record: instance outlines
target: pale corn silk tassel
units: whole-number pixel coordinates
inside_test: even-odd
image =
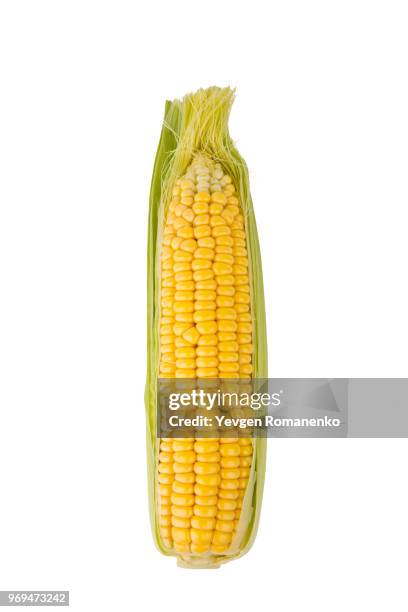
[[[234,96],[233,90],[214,87],[185,96],[182,101],[167,103],[163,129],[155,164],[150,199],[148,289],[148,372],[146,393],[148,460],[151,520],[156,543],[163,553],[176,556],[180,566],[210,568],[240,556],[248,550],[255,536],[259,517],[264,479],[266,444],[264,439],[214,437],[205,439],[199,436],[181,439],[158,439],[156,417],[157,379],[232,379],[265,378],[267,365],[265,318],[260,254],[246,166],[228,135],[228,119]]]

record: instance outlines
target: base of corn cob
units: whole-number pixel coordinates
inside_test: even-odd
[[[159,337],[154,339],[157,377],[175,379],[246,379],[254,374],[264,377],[266,360],[262,284],[259,273],[258,248],[245,166],[228,138],[227,121],[233,95],[231,91],[213,88],[183,99],[181,108],[175,105],[173,121],[179,125],[180,137],[166,179],[160,186],[160,212],[157,216],[157,253],[159,264],[154,261],[158,300],[155,323]],[[212,567],[244,553],[254,536],[258,519],[265,457],[265,441],[246,438],[201,438],[197,435],[191,438],[158,440],[153,463],[153,521],[157,528],[158,544],[164,553],[177,555],[179,564],[185,567]],[[154,180],[151,193],[154,199]]]

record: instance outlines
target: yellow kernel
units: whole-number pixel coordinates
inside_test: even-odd
[[[245,304],[249,304],[250,302],[250,298],[248,294],[247,293],[243,293],[238,291],[235,295],[235,302],[238,303]]]
[[[194,291],[195,287],[195,283],[191,280],[185,280],[187,281],[183,281],[176,283],[176,291]]]
[[[177,301],[193,301],[194,299],[194,293],[191,291],[176,291],[174,295],[174,300]]]
[[[189,265],[188,268],[184,270],[179,271],[178,273],[174,275],[174,280],[175,278],[176,283],[183,281],[188,281],[192,280],[193,276],[193,274]]]
[[[252,445],[249,445],[245,446],[241,446],[240,453],[241,457],[246,457],[251,455],[252,453]]]
[[[224,225],[217,225],[212,228],[212,236],[216,238],[220,237],[221,236],[229,236],[231,233],[231,229],[225,224],[225,220],[222,219]]]
[[[221,478],[224,479],[228,480],[232,479],[236,479],[240,478],[240,469],[236,468],[231,468],[227,469],[221,469]]]
[[[221,216],[228,225],[230,226],[233,224],[234,218],[232,214],[227,210],[224,210],[221,214]]]
[[[193,506],[194,504],[194,495],[189,495],[174,493],[174,491],[171,495],[171,498],[172,504],[179,506]]]
[[[193,514],[193,508],[190,506],[184,506],[172,505],[171,507],[171,511],[172,515],[182,518],[190,518]]]
[[[226,226],[226,222],[225,219],[218,215],[212,215],[210,219],[210,226],[213,228],[224,226]]]
[[[182,528],[189,528],[191,523],[191,519],[189,518],[184,518],[173,516],[171,518],[171,524],[173,527]]]
[[[163,503],[163,499],[161,499],[160,502],[160,506],[159,511],[161,516],[170,516],[171,514],[171,505],[169,504],[165,504]],[[166,498],[164,499],[168,499],[170,498]]]
[[[190,223],[194,220],[194,213],[191,209],[186,207],[183,212],[182,215],[183,218]]]
[[[158,487],[158,491],[161,496],[168,497],[171,495],[172,491],[172,484],[159,484]]]
[[[211,496],[217,495],[218,490],[218,486],[209,486],[203,485],[197,482],[194,486],[194,491],[195,495],[206,497]]]
[[[235,333],[237,328],[237,324],[235,321],[231,320],[221,320],[219,321],[218,322],[218,330],[223,333]],[[238,350],[238,344],[235,350]],[[222,348],[219,350],[223,350]],[[228,349],[226,352],[230,350]]]
[[[211,200],[212,202],[216,202],[221,204],[225,204],[227,201],[227,199],[224,193],[220,191],[216,191],[218,192],[213,192],[211,195]]]
[[[196,360],[196,368],[216,368],[218,365],[218,359],[214,357],[198,357]]]
[[[184,332],[183,331],[182,337],[188,342],[189,342],[194,345],[196,344],[200,336],[200,334],[196,328],[197,327],[190,327],[189,329]]]
[[[237,313],[237,314],[249,312],[249,305],[237,304],[236,302],[235,307],[235,309]]]
[[[200,496],[196,495],[195,501],[196,505],[201,506],[215,506],[217,503],[217,496]]]
[[[234,266],[233,264],[233,273],[236,275],[246,275],[248,271],[246,266],[243,266],[235,264]],[[235,262],[235,259],[234,260]]]
[[[221,214],[223,210],[223,205],[218,203],[214,203],[210,205],[209,210],[209,211],[211,215],[221,215]]]
[[[237,489],[231,490],[221,489],[218,494],[220,499],[237,500],[239,496],[239,493]]]
[[[248,344],[244,345],[240,345],[240,351],[244,354],[252,354],[253,350],[253,345],[251,344]]]
[[[160,473],[172,474],[174,471],[173,465],[170,463],[160,463],[158,467],[159,474]]]
[[[191,262],[193,258],[191,252],[184,251],[180,249],[175,251],[173,257],[175,262]]]
[[[218,286],[217,289],[217,294],[220,296],[227,296],[231,297],[234,296],[235,292],[235,288],[232,286]]]
[[[221,458],[219,452],[216,452],[212,453],[208,453],[198,454],[196,458],[198,462],[219,463]],[[241,477],[243,476],[241,473]]]
[[[181,483],[177,481],[173,481],[172,486],[172,492],[182,494],[193,494],[194,492],[194,485],[189,483]]]
[[[196,482],[199,484],[210,487],[211,486],[219,486],[221,479],[219,474],[196,474]]]
[[[236,456],[229,456],[225,457],[221,457],[221,468],[236,468],[240,466],[240,457]]]
[[[252,462],[252,457],[250,456],[246,456],[244,457],[240,457],[240,466],[243,467],[250,467]]]
[[[204,321],[197,324],[197,330],[201,335],[214,334],[216,333],[217,329],[217,323],[214,321]]]
[[[215,320],[216,316],[215,311],[213,310],[200,310],[196,312],[195,311],[193,317],[194,321],[196,324],[200,324],[204,322],[210,322]]]
[[[239,324],[238,322],[238,327],[237,329],[238,333],[245,334],[250,334],[252,331],[252,327],[251,323],[245,322],[240,322]]]
[[[221,457],[226,457],[239,456],[240,454],[240,448],[239,444],[235,443],[225,443],[220,446]]]
[[[242,257],[246,257],[248,253],[247,252],[246,248],[242,247],[235,246],[233,250],[233,254],[236,256]]]
[[[161,526],[160,529],[161,536],[168,542],[172,540],[170,540],[171,536],[171,527],[169,526],[167,527]],[[173,546],[172,545],[171,543],[169,547]]]
[[[181,301],[179,302],[175,301],[173,305],[174,312],[176,313],[180,312],[181,313],[186,313],[193,312],[194,310],[194,305],[193,301]]]
[[[215,302],[217,295],[215,291],[213,290],[197,290],[194,295],[194,299],[197,301],[213,301]]]
[[[163,451],[159,453],[159,461],[165,463],[171,463],[173,460],[173,453],[171,452],[163,452]]]
[[[227,480],[221,480],[220,487],[221,489],[228,490],[237,490],[239,487],[239,480],[229,480],[225,479]]]
[[[233,320],[233,321],[237,318],[237,314],[234,308],[217,308],[216,312],[216,316],[218,320]]]
[[[218,340],[217,336],[213,333],[213,334],[202,335],[199,339],[197,345],[200,346],[204,347],[211,346],[216,346],[218,342]]]
[[[226,545],[230,544],[232,537],[231,532],[232,534],[232,530],[230,531],[222,531],[217,529],[214,533],[213,538],[213,544],[218,545]]]
[[[204,440],[196,441],[194,445],[194,449],[196,453],[200,454],[213,453],[219,450],[219,443],[211,440],[212,439],[207,439],[209,440]]]
[[[219,253],[215,255],[215,262],[228,264],[230,266],[234,264],[234,258],[232,255],[228,254],[219,254]],[[235,268],[238,266],[233,266],[233,270],[235,273]]]
[[[215,253],[213,249],[212,248],[198,247],[196,250],[195,254],[195,258],[200,259],[207,259],[211,260],[214,259]]]
[[[174,463],[173,465],[173,469],[176,475],[179,474],[188,473],[192,471],[192,464],[188,463]],[[177,478],[176,476],[176,480],[178,480]]]
[[[212,531],[210,530],[204,530],[192,528],[190,532],[191,534],[191,541],[196,544],[207,544],[211,543],[212,537]],[[192,521],[194,520],[193,518]]]
[[[238,361],[238,355],[235,353],[219,353],[218,358],[220,363],[233,363]]]
[[[188,225],[188,221],[181,217],[177,217],[173,224],[173,225],[176,232],[182,227]]]
[[[227,235],[223,235],[216,237],[216,244],[219,246],[225,246],[230,247],[234,246],[234,240],[231,236]]]
[[[201,554],[207,552],[210,548],[210,544],[208,543],[203,543],[199,544],[194,542],[192,542],[190,546],[190,548],[192,553]]]
[[[174,479],[179,482],[190,483],[194,483],[195,481],[195,475],[193,471],[189,472],[185,472],[181,473],[176,473]]]
[[[226,275],[217,276],[216,281],[217,279],[218,284],[224,286],[229,285],[233,286],[234,284],[234,278],[233,276],[229,274],[224,274]],[[224,265],[226,264],[217,264],[219,266]]]
[[[181,179],[180,182],[180,186],[181,190],[188,189],[194,189],[194,184],[192,180],[188,179]]]
[[[225,521],[229,522],[234,521],[235,517],[235,511],[231,510],[219,510],[217,514],[217,519],[221,521]]]
[[[197,242],[196,240],[191,238],[192,239],[187,239],[182,241],[180,245],[180,249],[187,252],[192,253],[196,250],[197,246]]]
[[[192,528],[205,531],[208,530],[213,530],[216,522],[214,518],[210,517],[205,517],[193,516],[191,519],[191,524]]]
[[[195,214],[198,215],[204,214],[208,213],[209,208],[207,203],[202,201],[198,201],[193,204],[192,208]]]
[[[195,282],[196,282],[196,288],[199,288],[199,284],[204,283],[202,282],[210,281],[217,282],[215,281],[214,280],[214,273],[212,269],[204,269],[202,270],[198,270],[193,273],[193,277]]]
[[[177,312],[175,315],[175,321],[178,322],[189,323],[193,324],[193,313],[191,312]]]
[[[239,365],[238,363],[228,362],[223,362],[221,367],[221,364],[220,367],[220,371],[222,368],[223,374],[228,373],[228,375],[231,373],[235,373],[239,371]]]
[[[194,233],[193,228],[188,225],[184,225],[184,226],[179,227],[177,231],[177,236],[181,238],[188,239],[193,237]]]
[[[207,517],[212,518],[217,516],[217,507],[216,505],[210,506],[205,506],[195,505],[193,509],[193,512],[195,516],[202,517]]]
[[[177,348],[181,348],[190,346],[190,343],[189,343],[181,337],[176,337],[175,341],[175,345]],[[190,327],[190,324],[187,325]]]
[[[197,242],[199,248],[207,248],[212,249],[216,248],[215,239],[209,236],[208,237],[200,238]]]
[[[210,269],[212,264],[210,260],[206,259],[194,259],[192,263],[192,267],[193,271],[200,271],[208,269]]]
[[[212,474],[217,474],[220,470],[220,466],[217,464],[210,463],[196,462],[194,465],[194,472],[197,474],[203,475]]]
[[[218,347],[220,352],[227,352],[225,353],[238,352],[239,347],[238,343],[233,341],[229,341],[231,342],[220,342]]]
[[[185,262],[178,262],[174,263],[173,268],[174,273],[176,274],[180,272],[191,271],[191,262]]]
[[[195,196],[195,201],[198,202],[209,202],[211,198],[209,194],[209,193],[201,191],[202,192],[198,192]]]
[[[216,276],[227,275],[231,275],[231,274],[233,270],[232,265],[221,262],[215,262],[213,265],[213,269]],[[174,252],[178,254],[179,251]]]
[[[218,369],[216,368],[197,368],[196,373],[197,378],[217,378],[218,376]]]
[[[187,450],[189,451],[184,451],[174,452],[174,462],[182,464],[190,464],[195,462],[196,456],[195,452],[192,450]]]
[[[196,300],[194,303],[194,310],[196,311],[211,310],[215,310],[216,308],[216,302],[211,300],[205,301]],[[210,320],[216,317],[212,317],[208,319]]]
[[[194,227],[194,235],[197,240],[201,238],[207,237],[211,236],[211,229],[209,225],[205,225],[199,225]]]
[[[172,535],[174,541],[178,543],[184,543],[186,544],[190,542],[190,530],[185,528],[181,528],[173,527],[171,531]]]
[[[194,226],[208,226],[210,222],[210,218],[208,214],[200,214],[196,216],[193,223]]]
[[[174,439],[172,443],[172,447],[174,451],[180,451],[193,450],[194,448],[194,441],[193,439],[189,439],[185,438],[187,439]]]
[[[219,499],[218,504],[218,506],[219,510],[224,511],[235,511],[237,504],[235,500],[225,499]]]
[[[218,351],[216,347],[214,346],[204,346],[202,347],[197,347],[196,352],[197,357],[212,357],[217,356]]]

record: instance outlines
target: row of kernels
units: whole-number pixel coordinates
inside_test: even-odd
[[[237,504],[235,512],[236,525],[238,525],[243,501],[250,473],[250,468],[252,463],[253,447],[251,438],[240,438],[239,441],[240,448],[239,461],[240,481],[239,494],[237,500]]]
[[[195,476],[193,467],[195,462],[196,456],[194,449],[194,440],[189,438],[173,440],[173,458],[174,462],[173,467],[175,474],[172,488],[171,503],[171,511],[172,537],[175,549],[181,552],[189,552],[191,538],[190,536],[191,521],[195,499],[194,492]]]
[[[237,459],[239,455],[239,445],[236,438],[220,438],[220,453],[221,457],[220,464],[220,477],[221,475],[219,495],[217,506],[217,517],[211,550],[215,553],[223,553],[228,550],[232,540],[235,524],[236,501],[238,497],[238,484],[236,483],[237,469]]]
[[[158,473],[158,503],[159,525],[160,532],[164,545],[168,548],[172,548],[171,525],[171,498],[172,486],[174,478],[174,474],[171,467],[172,459],[172,441],[168,440],[161,440],[160,445]]]
[[[197,552],[202,553],[209,550],[212,539],[213,532],[216,524],[218,487],[220,480],[219,474],[220,468],[220,464],[219,443],[217,439],[199,439],[195,441],[194,449],[196,453],[197,461],[194,466],[196,477],[195,493],[196,493],[195,505],[193,510],[192,527],[196,532],[191,536],[195,538],[195,546],[191,548],[192,552]]]

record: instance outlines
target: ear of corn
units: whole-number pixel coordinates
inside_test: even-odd
[[[265,466],[266,440],[262,438],[158,439],[156,418],[157,378],[267,378],[266,336],[261,261],[246,165],[231,140],[228,131],[228,119],[234,92],[229,89],[210,88],[185,97],[182,101],[167,102],[162,132],[154,168],[150,199],[148,259],[148,368],[146,390],[148,473],[151,523],[156,544],[163,553],[177,556],[180,565],[191,567],[215,567],[246,552],[255,538],[261,504]]]

